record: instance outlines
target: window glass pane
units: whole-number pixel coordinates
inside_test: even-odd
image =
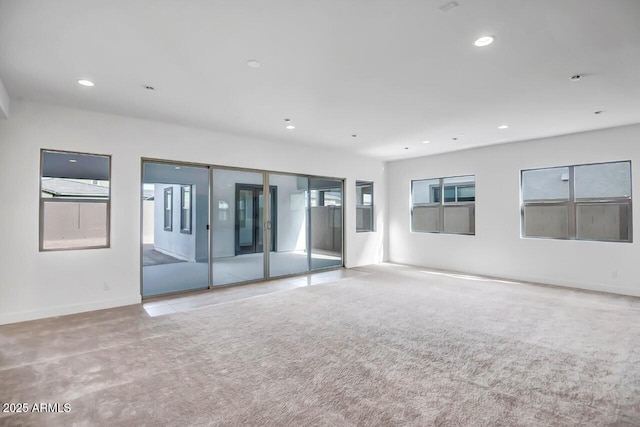
[[[181,188],[181,232],[184,233],[190,234],[191,232],[191,186],[187,186],[183,185]]]
[[[360,232],[373,231],[373,182],[356,181],[356,231]]]
[[[342,203],[343,181],[335,179],[309,178],[309,186],[310,192],[318,191],[319,195],[318,206],[312,206],[309,212],[310,228],[311,270],[319,269],[342,265],[342,222]]]
[[[450,202],[455,202],[456,200],[456,187],[454,186],[445,186],[444,191],[444,201],[445,203]]]
[[[107,202],[67,201],[48,199],[43,202],[43,234],[42,249],[65,249],[107,246],[107,216],[108,208]]]
[[[414,206],[424,204],[439,203],[439,194],[440,188],[439,179],[429,179],[427,180],[420,180],[412,181],[412,201]]]
[[[462,186],[458,187],[457,192],[457,201],[460,202],[475,201],[475,185],[471,186]]]
[[[412,214],[412,232],[439,232],[440,214],[440,206],[414,206]]]
[[[264,250],[273,250],[278,247],[280,238],[278,234],[282,227],[286,227],[287,223],[279,223],[274,209],[278,209],[278,195],[270,197],[272,225],[270,236],[271,249],[264,246],[265,220],[263,215],[264,201],[264,175],[260,172],[254,172],[213,168],[213,215],[214,221],[212,225],[212,277],[213,285],[223,285],[264,278]]]
[[[568,238],[568,218],[569,214],[567,205],[559,205],[552,204],[548,205],[529,205],[524,207],[524,214],[525,228],[524,232],[526,237]]]
[[[464,176],[444,178],[443,181],[445,189],[445,197],[444,202],[447,203],[464,202],[475,201],[475,176],[470,175]]]
[[[619,204],[599,203],[586,203],[576,205],[577,221],[577,238],[585,240],[629,241],[629,225],[630,205],[626,203]]]
[[[576,166],[574,171],[575,177],[575,195],[577,199],[584,198],[631,197],[631,167],[630,162],[618,162],[616,163],[610,163]]]
[[[460,206],[445,206],[444,211],[444,233],[467,234],[475,234],[475,205],[462,205]]]
[[[269,173],[269,184],[273,189],[273,196],[270,200],[272,212],[277,216],[271,219],[273,226],[276,230],[273,236],[275,243],[269,257],[270,269],[270,277],[299,273],[309,271],[308,249],[309,245],[308,227],[309,223],[306,201],[308,190],[308,178],[298,176]]]
[[[342,196],[341,192],[333,190],[324,190],[326,191],[321,191],[322,195],[323,203],[321,206],[342,206]]]
[[[356,211],[356,231],[373,231],[372,214],[373,211],[371,206],[357,206]]]
[[[528,170],[522,172],[522,195],[524,201],[549,200],[569,200],[569,167],[555,168]]]
[[[74,153],[44,150],[42,153],[42,177],[62,178],[76,180],[105,181],[109,181],[110,161],[108,156]]]
[[[168,231],[172,231],[173,215],[173,202],[172,193],[174,187],[170,186],[164,189],[164,230]]]
[[[373,183],[369,182],[359,182],[359,180],[356,184],[356,204],[360,206],[367,205],[371,205],[373,200],[372,193],[373,195]]]
[[[41,220],[42,234],[41,250],[103,247],[108,246],[108,217],[110,193],[109,173],[110,169],[110,158],[106,156],[42,150],[41,190]]]

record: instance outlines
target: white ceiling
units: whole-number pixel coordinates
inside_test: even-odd
[[[59,0],[0,0],[0,76],[12,98],[28,98],[93,110],[177,123],[287,142],[338,147],[384,159],[395,159],[640,122],[640,0],[456,0],[459,6],[445,13],[438,9],[450,0]],[[484,34],[496,35],[496,42],[485,48],[474,47],[473,40]],[[85,88],[76,84],[81,77],[95,81],[95,88]],[[284,130],[284,118],[291,118],[297,129]],[[249,58],[262,62],[260,69],[246,66]],[[570,75],[585,74],[579,82],[570,82]],[[154,85],[155,91],[144,90],[143,85]],[[505,123],[511,126],[504,131],[496,127]]]

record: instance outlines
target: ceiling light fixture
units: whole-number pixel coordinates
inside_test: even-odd
[[[447,3],[439,8],[440,11],[444,13],[458,6],[458,3],[454,1],[450,1],[452,2]]]
[[[80,79],[82,80],[78,80],[78,83],[83,86],[89,87],[93,87],[95,85],[92,81],[84,79]]]
[[[572,76],[571,75],[570,80],[575,82],[580,80],[583,76],[581,74],[577,74]]]
[[[429,140],[426,140],[422,141],[422,144],[428,144],[431,142]]]
[[[478,47],[484,47],[490,45],[494,40],[494,36],[490,36],[486,35],[488,36],[483,36],[474,41],[474,45]]]
[[[505,124],[503,125],[498,126],[498,130],[499,129],[503,130],[509,128],[509,126]]]
[[[258,68],[262,65],[261,64],[259,61],[255,60],[248,60],[247,62],[247,66],[248,66],[251,68]]]
[[[594,114],[598,115],[603,113],[603,111],[601,110],[597,110],[599,111],[595,111]]]
[[[355,134],[350,135],[354,138],[358,136]]]
[[[69,159],[69,162],[72,163],[77,163],[77,160],[75,159]]]
[[[144,85],[143,87],[148,90],[152,91],[156,90],[154,89],[156,88],[150,85]]]
[[[292,124],[290,119],[286,118],[287,119],[284,119],[286,124],[285,128],[289,130],[291,130],[295,129],[295,126]]]

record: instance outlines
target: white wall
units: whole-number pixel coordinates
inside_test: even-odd
[[[388,201],[389,260],[394,262],[508,278],[640,296],[640,272],[637,266],[640,259],[640,236],[636,232],[635,243],[616,243],[538,239],[521,239],[520,234],[520,171],[524,169],[621,160],[631,160],[634,170],[640,163],[640,124],[603,130],[495,146],[415,159],[392,162],[387,165],[387,185],[390,190]],[[409,228],[410,216],[410,180],[432,178],[472,174],[476,177],[476,236],[411,233]],[[632,172],[633,188],[640,189],[640,172]],[[636,228],[640,227],[640,209],[636,209],[633,215]]]
[[[383,261],[384,166],[382,162],[337,151],[233,136],[204,130],[92,112],[26,101],[14,101],[12,105],[12,114],[8,120],[0,120],[0,195],[4,202],[0,204],[0,220],[11,227],[0,227],[0,324],[136,303],[140,301],[140,241],[141,157],[204,163],[346,178],[345,206],[346,240],[345,257],[347,268]],[[77,151],[112,155],[112,175],[111,248],[79,251],[38,252],[38,207],[39,157],[41,148]],[[375,181],[376,233],[355,233],[355,184],[356,180]]]

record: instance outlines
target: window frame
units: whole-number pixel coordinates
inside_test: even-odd
[[[632,202],[633,196],[632,163],[632,160],[597,162],[523,169],[520,172],[520,239],[535,239],[554,240],[577,241],[623,243],[633,243],[633,225]],[[603,197],[575,198],[575,168],[585,166],[612,164],[617,163],[629,163],[629,175],[630,195],[626,197]],[[628,206],[628,239],[596,239],[578,238],[577,227],[578,207],[585,205],[599,206],[608,205],[621,205]],[[568,167],[568,180],[569,192],[568,199],[540,199],[525,201],[523,192],[524,178],[524,172],[548,169],[560,169]],[[568,218],[567,225],[567,237],[526,236],[526,223],[525,210],[526,206],[566,206]]]
[[[173,193],[173,186],[163,188],[163,214],[164,216],[163,221],[164,231],[173,232],[173,206],[174,202]],[[167,198],[168,194],[170,197],[170,201],[167,207]],[[168,219],[169,220],[167,225],[167,211],[169,211]]]
[[[430,178],[412,179],[410,187],[410,232],[415,233],[447,234],[460,235],[475,236],[475,210],[476,198],[475,194],[476,182],[476,178],[475,174],[458,175],[435,178]],[[454,206],[473,206],[474,226],[474,231],[470,233],[445,231],[445,208]],[[472,185],[469,183],[454,183],[446,186],[449,187],[453,186],[456,201],[450,202],[445,201],[446,197],[443,196],[445,186],[444,181],[453,178],[461,178],[464,177],[473,177],[474,197],[474,201],[457,201],[457,188]],[[418,230],[414,230],[414,221],[413,219],[415,207],[425,207],[438,208],[438,230],[424,231]],[[430,185],[429,192],[433,200],[436,198],[437,188],[439,192],[438,200],[430,203],[424,203],[414,204],[413,197],[414,183],[420,181],[433,181],[438,180],[438,186]]]
[[[363,228],[358,229],[356,219],[356,232],[359,233],[371,232],[375,232],[375,228],[374,213],[375,212],[374,205],[374,181],[361,181],[357,180],[356,183],[356,216],[358,209],[365,209],[370,211],[370,222],[369,227]],[[357,195],[357,191],[358,187],[364,187],[369,185],[371,188],[371,201],[370,205],[358,205]]]
[[[112,156],[108,154],[101,154],[67,150],[40,148],[39,184],[39,229],[38,233],[39,239],[39,252],[71,251],[76,250],[103,249],[109,249],[111,241],[111,198],[112,194],[111,190],[112,174]],[[43,190],[42,186],[42,182],[44,166],[44,152],[50,152],[83,156],[90,156],[103,157],[107,158],[109,167],[108,170],[109,185],[108,190],[108,195],[106,199],[70,198],[46,198],[42,197]],[[105,225],[106,243],[103,245],[80,246],[68,248],[44,248],[44,219],[45,203],[51,203],[54,202],[61,202],[106,203],[106,223]]]
[[[180,186],[180,233],[185,234],[192,234],[193,196],[192,185],[184,185],[184,184]],[[188,189],[189,197],[189,206],[185,209],[184,205],[185,193]],[[188,227],[185,227],[184,221],[185,217],[185,211],[188,211],[188,216],[189,220]]]

